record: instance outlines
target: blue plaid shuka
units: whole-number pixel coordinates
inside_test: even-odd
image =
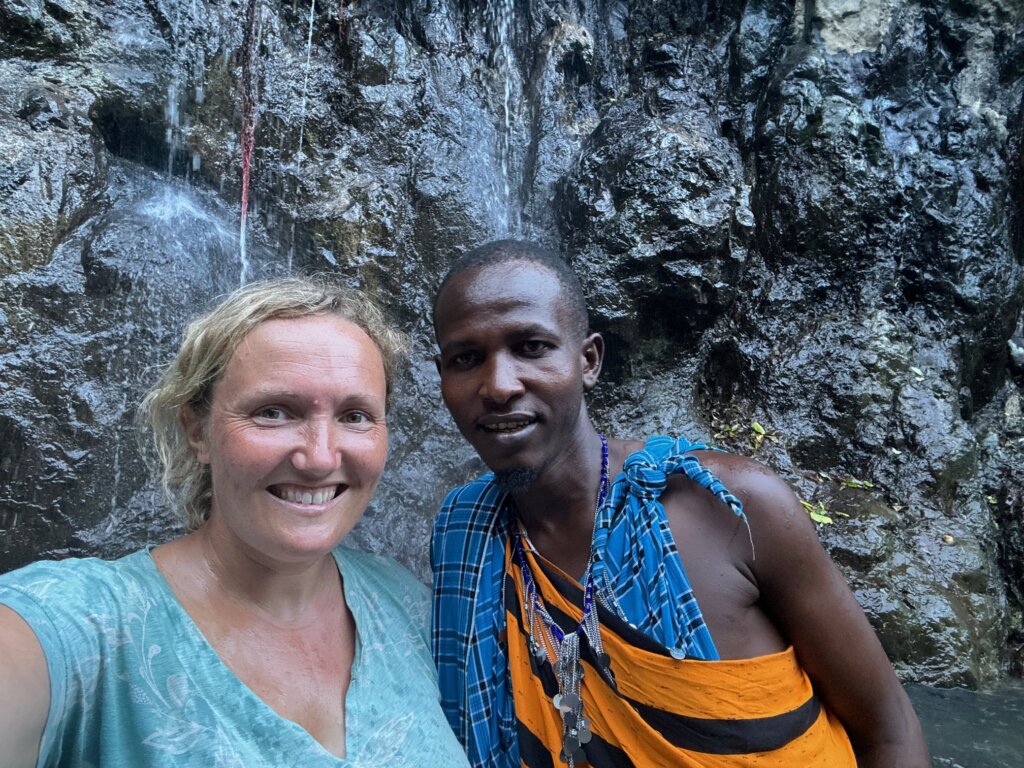
[[[499,490],[490,473],[449,493],[435,523],[431,548],[434,594],[432,620],[432,641],[443,707],[473,766],[492,768],[519,768],[515,707],[510,689],[506,654],[500,639],[506,627],[503,601],[504,555],[516,515],[511,497]],[[742,504],[690,452],[708,447],[682,439],[655,435],[627,459],[595,521],[593,569],[597,591],[605,605],[666,648],[690,658],[717,660],[718,656],[677,552],[660,498],[671,474],[683,473],[715,495],[745,522]]]

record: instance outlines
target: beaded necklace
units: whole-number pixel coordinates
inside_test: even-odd
[[[580,662],[580,642],[586,640],[594,653],[604,674],[611,677],[610,660],[603,648],[595,605],[595,583],[592,566],[594,558],[593,543],[584,574],[584,595],[582,620],[574,630],[566,634],[552,617],[541,599],[525,553],[525,548],[535,551],[521,522],[513,535],[514,554],[520,567],[523,585],[523,598],[530,652],[539,664],[548,660],[548,645],[554,652],[553,665],[559,689],[552,702],[563,718],[562,748],[559,757],[571,768],[586,759],[582,746],[591,740],[590,720],[583,714],[583,704],[580,688],[584,670]],[[602,449],[600,483],[595,515],[595,525],[608,491],[608,445],[604,436],[599,433]]]

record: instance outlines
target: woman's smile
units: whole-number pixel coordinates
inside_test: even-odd
[[[268,487],[268,491],[279,499],[305,506],[316,505],[323,505],[337,497],[344,490],[345,486],[340,484],[314,488],[304,486],[279,484]]]

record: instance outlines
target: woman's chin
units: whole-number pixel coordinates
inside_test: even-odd
[[[239,529],[212,518],[207,525],[207,533],[212,535],[215,548],[220,549],[219,543],[248,554],[249,558],[263,563],[269,566],[275,563],[293,565],[310,564],[327,555],[347,536],[358,520],[303,515],[298,517],[281,516],[265,525],[251,525],[244,529]]]
[[[324,531],[292,531],[284,533],[273,543],[273,550],[279,553],[280,559],[293,562],[315,560],[328,554],[343,541],[353,526],[347,526],[340,530],[336,528]]]

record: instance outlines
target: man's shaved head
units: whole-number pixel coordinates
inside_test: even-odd
[[[465,272],[493,266],[519,262],[537,265],[551,272],[560,285],[564,310],[571,329],[581,339],[589,333],[589,322],[585,299],[580,282],[567,261],[558,254],[526,241],[498,240],[481,245],[469,251],[454,261],[435,294],[433,310],[436,325],[438,300],[448,283],[456,276]]]

